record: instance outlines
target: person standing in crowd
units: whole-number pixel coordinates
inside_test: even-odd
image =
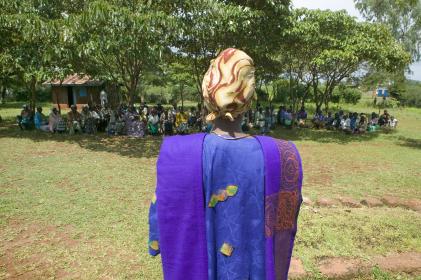
[[[269,131],[271,127],[272,115],[272,111],[271,113],[270,107],[265,107],[264,116],[264,130],[262,134],[266,134],[270,132]]]
[[[164,108],[161,103],[158,103],[156,107],[156,111],[157,111],[158,118],[160,118],[162,113],[164,110]]]
[[[265,133],[265,116],[262,108],[260,106],[257,110],[256,117],[256,126],[260,129],[260,133],[263,134]]]
[[[48,121],[47,121],[45,116],[42,112],[42,107],[37,107],[37,112],[35,113],[34,120],[35,128],[42,131],[46,132],[49,130]]]
[[[300,155],[292,142],[261,136],[253,137],[242,132],[241,125],[243,115],[250,107],[250,103],[255,93],[254,67],[251,58],[243,52],[235,49],[224,50],[213,62],[203,81],[204,102],[209,111],[206,121],[214,123],[214,128],[211,134],[200,133],[187,136],[167,137],[162,144],[157,165],[157,190],[150,207],[149,224],[149,253],[154,256],[161,254],[164,279],[218,279],[222,280],[237,279],[268,279],[287,280],[297,226],[297,219],[302,200],[301,189],[303,176]]]
[[[101,90],[100,94],[100,98],[101,106],[103,107],[107,106],[108,102],[108,99],[107,94],[105,90]]]
[[[81,114],[77,111],[77,109],[76,105],[71,105],[70,110],[67,115],[67,125],[70,134],[74,134],[77,132],[82,132],[82,126],[81,121],[82,123],[82,118]]]

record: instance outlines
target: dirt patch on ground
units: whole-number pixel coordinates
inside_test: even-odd
[[[374,258],[373,261],[374,264],[379,266],[383,270],[393,272],[417,273],[421,273],[421,253],[410,252],[408,253],[403,253],[386,256],[378,257]]]
[[[371,197],[369,197],[362,200],[361,199],[361,204],[365,205],[366,206],[371,208],[374,207],[379,207],[383,206],[383,202],[379,199]]]
[[[340,197],[339,200],[343,206],[349,207],[352,208],[358,208],[362,207],[362,206],[359,201],[356,200],[352,198],[348,197]]]
[[[118,277],[119,273],[123,271],[132,271],[134,277],[140,266],[137,254],[108,245],[99,244],[96,240],[86,238],[77,234],[71,226],[56,227],[57,226],[20,220],[10,220],[6,227],[0,229],[0,269],[4,271],[7,279],[72,279],[89,278],[89,275],[101,275],[101,279]]]
[[[362,261],[355,259],[346,258],[342,258],[338,257],[339,258],[328,258],[324,260],[319,263],[319,269],[322,274],[329,278],[339,279],[348,278],[362,273],[367,271],[367,266],[364,265]]]
[[[333,257],[327,258],[319,262],[319,271],[325,276],[332,279],[349,279],[353,276],[368,273],[374,266],[378,266],[381,270],[397,273],[402,273],[417,274],[421,272],[421,253],[411,252],[406,253],[402,253],[385,256],[378,256],[373,258],[372,261],[364,262],[363,260],[339,257]]]
[[[307,274],[305,270],[301,260],[297,258],[292,258],[291,261],[289,272],[289,278],[294,279],[298,279],[303,278],[308,275]]]
[[[303,196],[303,204],[306,205],[310,206],[314,205],[314,202],[308,197]]]
[[[382,202],[385,204],[390,207],[401,207],[415,211],[420,212],[421,214],[421,200],[419,199],[411,199],[407,200],[397,197],[389,195],[382,197]]]
[[[318,198],[316,202],[317,205],[323,207],[333,207],[338,205],[338,202],[336,200],[329,198]]]

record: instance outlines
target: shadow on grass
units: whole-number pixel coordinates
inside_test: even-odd
[[[370,141],[378,137],[382,132],[373,132],[361,134],[347,134],[341,131],[336,131],[323,129],[317,130],[318,129],[300,128],[288,129],[281,127],[274,130],[270,135],[270,136],[287,140],[296,141],[312,141],[322,143],[333,143],[344,144],[353,142],[357,142]]]
[[[159,151],[162,140],[162,137],[154,137],[150,136],[140,139],[123,136],[110,137],[103,133],[99,133],[96,135],[85,135],[53,134],[34,130],[26,131],[22,131],[15,125],[11,123],[3,123],[0,126],[0,138],[10,138],[29,139],[35,142],[52,141],[79,145],[82,148],[94,151],[116,153],[126,157],[141,158],[153,158],[158,156]]]
[[[399,137],[398,139],[399,141],[398,145],[411,148],[420,149],[421,149],[421,139],[415,139],[403,137]]]
[[[21,131],[16,125],[11,122],[4,122],[0,124],[0,138],[25,138],[35,142],[47,141],[51,141],[76,144],[82,148],[94,151],[101,151],[119,154],[126,157],[143,158],[149,158],[158,157],[160,146],[162,142],[162,137],[154,137],[150,136],[140,139],[123,136],[114,137],[110,137],[103,133],[99,133],[93,136],[87,135],[51,134],[33,130],[29,131]],[[287,140],[296,141],[296,140],[303,141],[307,140],[322,143],[344,143],[368,141],[378,137],[379,133],[368,133],[361,135],[349,135],[339,131],[335,131],[308,129],[287,129],[279,127],[272,132],[270,136]],[[252,135],[258,131],[251,131]]]

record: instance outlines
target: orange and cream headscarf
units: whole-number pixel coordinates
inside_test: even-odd
[[[203,79],[202,85],[202,89],[205,105],[210,113],[206,118],[209,123],[219,117],[226,118],[232,121],[245,112],[250,108],[252,98],[255,97],[255,78],[254,74],[255,70],[253,60],[244,52],[235,48],[230,48],[221,52],[216,59],[212,60],[209,68]]]

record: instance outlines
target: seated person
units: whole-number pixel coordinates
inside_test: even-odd
[[[351,117],[350,119],[349,115],[344,115],[341,121],[341,129],[346,132],[351,132]]]
[[[196,108],[192,107],[189,114],[188,119],[188,123],[189,127],[194,127],[196,125],[197,117],[195,110],[195,109]]]
[[[151,109],[151,113],[148,118],[148,129],[150,134],[153,135],[157,135],[159,130],[159,119],[158,114],[156,108]]]
[[[372,112],[371,116],[370,125],[374,125],[372,126],[378,125],[379,118],[378,117],[376,113],[374,112]]]
[[[368,127],[368,123],[367,118],[365,114],[361,114],[357,129],[357,132],[361,134],[361,133],[365,133],[366,132]]]
[[[398,123],[398,120],[393,116],[390,117],[389,126],[392,128],[396,128]]]
[[[164,111],[161,115],[160,120],[163,132],[166,135],[172,135],[173,133],[173,125],[174,121],[172,112],[171,112],[168,110],[164,110]]]
[[[183,109],[180,109],[176,116],[175,124],[177,132],[183,134],[188,132],[188,123],[187,125],[188,117],[186,113],[185,113]]]
[[[297,120],[300,121],[298,120],[303,120],[305,121],[307,119],[308,115],[303,105],[297,114]]]
[[[23,105],[21,113],[17,118],[18,124],[22,131],[23,130],[30,129],[32,126],[32,112],[28,105],[24,104],[26,105]]]
[[[293,124],[293,119],[292,110],[290,109],[288,109],[284,115],[284,121],[285,127],[290,128],[292,128]]]
[[[52,108],[51,113],[50,112],[48,123],[49,131],[53,133],[55,132],[59,132],[60,133],[65,131],[66,129],[66,124],[61,117],[61,116],[57,108]]]
[[[337,112],[336,114],[335,112],[334,121],[332,123],[332,127],[335,129],[340,129],[341,123],[341,116],[339,112]]]
[[[331,112],[328,112],[328,114],[324,121],[324,124],[327,129],[331,129],[335,128],[333,126],[334,119],[335,121],[334,117],[333,117]]]
[[[35,128],[39,130],[47,132],[49,130],[48,121],[47,122],[46,117],[42,112],[42,107],[37,107],[37,112],[35,113],[34,120]]]
[[[83,106],[81,114],[81,127],[84,132],[84,133],[91,134],[95,134],[97,129],[96,126],[96,121],[95,114],[93,114],[93,110],[92,112],[86,104],[85,106]]]
[[[381,126],[385,126],[389,124],[389,120],[390,118],[389,114],[387,110],[384,110],[384,112],[380,117],[378,123]]]
[[[352,132],[355,132],[357,130],[358,118],[358,113],[354,112],[352,115],[350,112],[350,128]]]
[[[319,109],[318,109],[315,114],[312,120],[314,127],[318,129],[323,128],[325,123],[324,124],[325,118],[321,110]]]
[[[280,106],[279,109],[278,113],[277,114],[277,120],[280,125],[284,125],[285,115],[286,111],[284,106]]]
[[[77,109],[76,105],[71,105],[71,110],[67,115],[67,124],[69,131],[70,134],[74,134],[76,132],[82,132],[82,116],[77,110]]]

